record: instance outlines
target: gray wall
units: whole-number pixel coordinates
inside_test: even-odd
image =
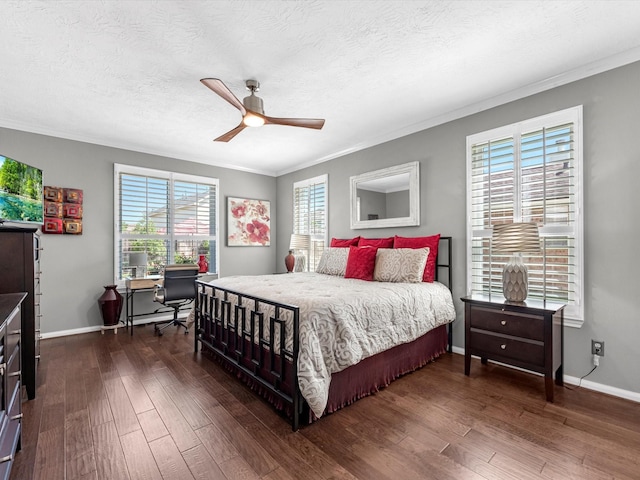
[[[366,190],[362,189],[358,189],[358,196],[360,199],[360,220],[370,220],[369,215],[377,215],[376,218],[383,219],[387,218],[386,201],[386,196],[384,193]]]
[[[591,370],[590,339],[605,340],[607,352],[598,369],[588,378],[594,382],[633,392],[640,392],[640,349],[636,346],[640,335],[640,315],[634,301],[639,285],[640,259],[636,246],[640,233],[637,208],[640,203],[640,157],[637,146],[637,138],[640,131],[640,63],[635,63],[451,122],[277,178],[278,229],[278,258],[286,255],[286,235],[292,230],[292,184],[296,181],[327,173],[329,180],[329,236],[348,238],[357,235],[378,237],[394,235],[413,236],[440,233],[454,237],[454,299],[466,295],[466,136],[472,134],[581,104],[584,108],[584,154],[585,322],[581,329],[565,327],[565,374],[579,378]],[[421,209],[421,226],[392,229],[351,230],[349,226],[349,176],[412,161],[420,161]],[[460,301],[456,300],[458,318],[454,326],[454,345],[464,347],[463,309]]]
[[[387,218],[401,218],[410,216],[410,199],[409,190],[402,190],[404,191],[393,192],[386,194],[386,200]]]
[[[222,275],[272,273],[275,268],[275,245],[272,239],[272,247],[226,247],[226,196],[234,196],[269,200],[275,208],[275,178],[168,158],[0,128],[0,153],[43,169],[45,185],[84,189],[83,234],[79,236],[67,235],[42,235],[43,252],[42,261],[42,334],[79,329],[103,325],[97,303],[105,285],[113,284],[114,163],[118,163],[218,178],[220,182],[220,271]],[[138,294],[136,298],[136,306],[151,305],[149,294]],[[277,209],[272,207],[272,228],[276,225]]]

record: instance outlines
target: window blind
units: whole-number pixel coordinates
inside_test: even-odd
[[[524,256],[529,272],[529,296],[567,304],[566,314],[581,323],[583,317],[582,282],[581,149],[581,106],[468,137],[468,178],[469,254],[468,289],[471,293],[502,294],[502,269],[510,255],[493,253],[491,243],[492,226],[499,224],[518,222],[535,222],[539,225],[542,247],[540,254]]]
[[[306,263],[311,271],[315,270],[323,250],[327,244],[327,237],[328,233],[327,222],[327,174],[314,178],[294,183],[293,192],[294,200],[293,217],[293,233],[310,235],[310,247],[308,252],[303,252],[307,258]]]

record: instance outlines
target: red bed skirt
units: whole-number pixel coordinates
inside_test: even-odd
[[[330,413],[352,403],[361,398],[374,393],[387,386],[394,380],[425,365],[445,352],[448,344],[448,336],[445,324],[429,332],[411,343],[400,345],[363,360],[357,364],[332,375],[327,407],[324,413]]]

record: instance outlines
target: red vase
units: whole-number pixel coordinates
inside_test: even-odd
[[[98,300],[104,325],[109,326],[116,325],[119,321],[123,303],[123,297],[117,290],[117,285],[109,285],[104,287],[105,290]]]
[[[287,269],[287,273],[292,273],[294,269],[295,263],[295,258],[293,254],[293,251],[290,250],[288,255],[285,258],[285,265]]]
[[[205,254],[200,254],[199,257],[198,263],[199,269],[199,273],[207,273],[209,265]]]

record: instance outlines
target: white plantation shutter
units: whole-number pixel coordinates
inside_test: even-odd
[[[217,210],[218,180],[205,177],[199,177],[115,164],[115,280],[120,281],[131,276],[134,271],[129,264],[129,253],[146,251],[148,260],[147,273],[156,273],[165,265],[175,263],[196,263],[201,255],[205,255],[209,265],[209,272],[218,273],[218,217]]]
[[[293,190],[293,233],[302,234],[308,234],[312,237],[309,252],[299,252],[305,254],[310,271],[314,271],[322,253],[327,244],[327,237],[328,233],[327,222],[328,214],[327,210],[328,188],[327,175],[323,175],[294,183]]]
[[[468,165],[468,213],[469,221],[468,244],[468,289],[469,293],[502,294],[502,268],[510,255],[492,253],[491,236],[493,225],[517,222],[534,222],[538,224],[542,242],[541,254],[525,255],[524,259],[529,269],[529,297],[568,304],[565,315],[579,325],[583,320],[582,193],[582,107],[576,107],[519,123],[467,137]]]

